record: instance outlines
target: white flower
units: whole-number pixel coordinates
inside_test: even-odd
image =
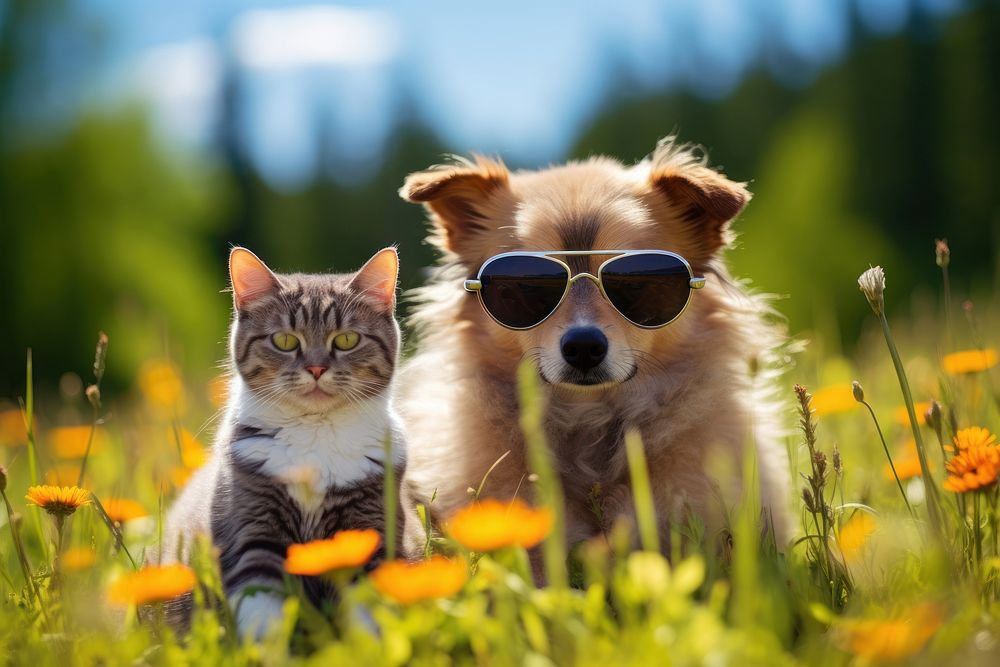
[[[884,300],[883,295],[885,288],[885,275],[883,269],[879,266],[875,266],[862,273],[858,280],[859,287],[866,297],[871,307],[876,315],[881,315],[884,308]]]

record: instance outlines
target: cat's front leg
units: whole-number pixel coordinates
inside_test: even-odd
[[[248,593],[243,589],[228,597],[231,607],[236,610],[236,621],[238,632],[243,639],[261,640],[265,637],[270,629],[282,619],[285,596],[271,592],[259,591]]]
[[[273,549],[251,548],[241,553],[234,567],[223,571],[223,582],[230,608],[234,610],[238,630],[241,637],[258,640],[264,637],[274,624],[281,620],[285,594],[282,560]],[[222,559],[223,563],[227,560],[224,555]]]

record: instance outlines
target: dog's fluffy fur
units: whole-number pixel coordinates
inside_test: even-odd
[[[781,329],[771,324],[767,305],[731,279],[719,254],[730,244],[729,225],[751,198],[746,188],[713,170],[690,148],[667,139],[648,158],[632,167],[602,156],[536,171],[509,172],[501,162],[479,157],[410,174],[400,192],[408,201],[424,203],[433,225],[431,240],[443,251],[442,264],[428,286],[418,291],[415,319],[420,337],[419,351],[403,370],[401,406],[408,429],[410,458],[404,484],[410,502],[427,502],[436,489],[431,515],[439,521],[469,502],[468,488],[478,486],[489,468],[509,450],[510,454],[490,473],[483,494],[496,497],[531,496],[530,471],[520,429],[515,370],[523,359],[533,360],[544,387],[546,433],[565,492],[568,543],[572,544],[600,533],[617,517],[635,518],[622,434],[636,428],[643,438],[663,545],[669,543],[670,523],[692,510],[717,534],[738,499],[744,443],[754,442],[763,508],[780,544],[787,538],[789,478],[786,454],[779,438],[780,408],[771,395],[772,382],[766,371],[782,341]],[[579,280],[554,314],[538,328],[516,332],[497,325],[462,286],[490,255],[513,250],[668,249],[684,256],[707,281],[678,320],[662,329],[644,330],[629,324],[603,299],[593,281]],[[560,355],[560,337],[571,325],[600,327],[610,342],[598,386],[581,386]],[[595,271],[606,256],[570,260],[574,272]],[[423,528],[408,511],[407,538],[412,546],[423,541]]]

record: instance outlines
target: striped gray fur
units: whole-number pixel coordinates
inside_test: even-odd
[[[248,604],[247,587],[284,591],[286,580],[301,586],[311,603],[321,609],[335,602],[334,590],[321,577],[289,577],[283,569],[289,545],[327,538],[344,529],[374,529],[384,539],[370,566],[385,555],[384,440],[390,438],[397,481],[402,478],[405,464],[405,445],[399,420],[392,407],[391,390],[400,344],[400,332],[393,313],[396,269],[395,251],[383,250],[357,273],[336,275],[274,274],[250,253],[237,248],[230,262],[235,308],[230,337],[230,397],[210,461],[194,475],[168,514],[163,559],[189,559],[191,546],[198,535],[209,536],[218,556],[224,592],[231,604]],[[192,604],[190,595],[168,604],[168,617],[179,630],[187,629]],[[337,334],[358,333],[358,345],[346,351],[333,344]],[[293,351],[280,349],[273,338],[277,334],[293,334],[299,343]],[[252,628],[237,614],[241,633],[261,635],[264,628]],[[273,620],[276,601],[262,601],[266,620]]]

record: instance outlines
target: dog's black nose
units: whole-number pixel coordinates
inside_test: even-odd
[[[588,370],[595,367],[602,362],[607,353],[608,340],[601,330],[595,327],[574,327],[565,333],[561,339],[561,350],[564,360],[570,365],[582,371]]]

